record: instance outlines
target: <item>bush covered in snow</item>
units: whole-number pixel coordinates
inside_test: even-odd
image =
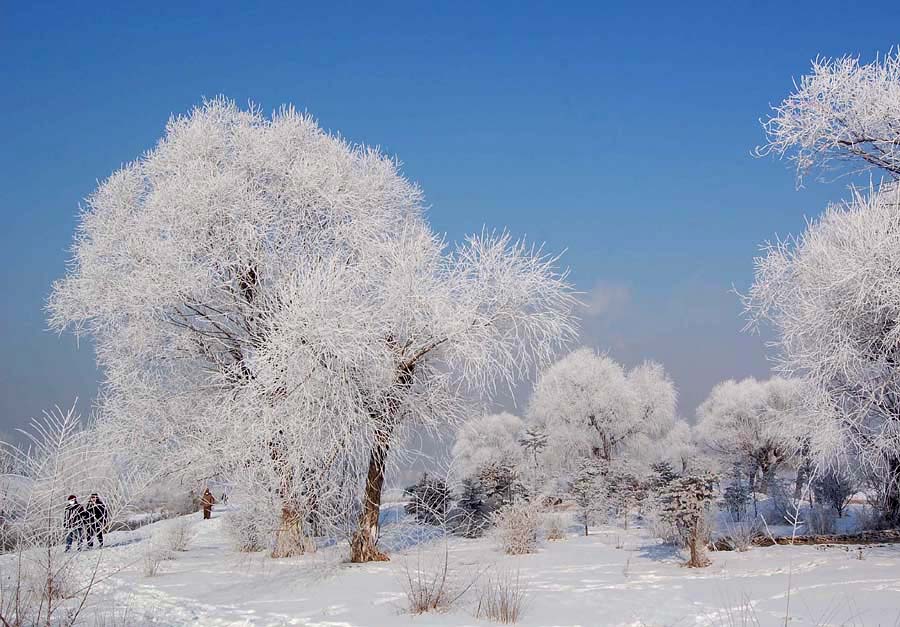
[[[187,550],[195,534],[192,528],[190,518],[182,517],[175,520],[170,523],[166,532],[166,541],[168,549],[174,552],[183,552]]]
[[[223,518],[223,528],[232,545],[237,551],[249,553],[265,550],[272,545],[276,523],[276,519],[274,515],[248,507],[236,507],[227,512]]]
[[[494,533],[499,545],[505,553],[514,555],[532,553],[536,550],[538,542],[538,531],[541,525],[541,519],[537,507],[532,503],[522,500],[518,500],[499,509],[492,517],[495,527]]]
[[[567,526],[565,516],[558,514],[550,514],[544,517],[543,524],[546,539],[553,541],[565,539],[567,532]]]

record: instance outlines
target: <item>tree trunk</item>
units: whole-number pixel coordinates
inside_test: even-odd
[[[753,504],[754,514],[754,519],[758,518],[759,515],[758,510],[758,502],[756,488],[757,468],[755,467],[748,474],[748,485]]]
[[[690,555],[689,562],[688,566],[694,567],[698,566],[699,562],[699,557],[697,547],[697,542],[692,538],[689,542]]]
[[[389,561],[388,557],[376,548],[382,490],[384,481],[385,467],[389,446],[387,436],[379,438],[372,450],[365,486],[363,506],[360,515],[357,529],[351,539],[351,562],[362,563],[373,561]]]
[[[393,431],[399,420],[398,412],[402,404],[402,399],[399,393],[386,398],[386,407],[381,411],[371,412],[371,416],[381,428],[375,434],[375,441],[370,457],[361,512],[359,518],[357,529],[351,538],[351,562],[362,563],[373,561],[389,561],[388,557],[376,548],[378,537],[381,498],[385,475],[385,468]],[[397,375],[396,382],[399,389],[404,390],[412,384],[415,362],[411,361],[400,366]]]
[[[700,526],[702,523],[698,521],[695,526],[691,531],[688,543],[690,553],[690,557],[687,566],[692,567],[705,567],[711,563],[705,555],[705,548],[704,544],[701,540],[701,533]]]
[[[763,470],[762,481],[763,493],[769,496],[777,496],[778,491],[775,482],[777,475],[778,463],[768,462]]]
[[[804,486],[807,482],[809,473],[809,463],[808,458],[804,458],[798,466],[795,482],[794,497],[795,502],[800,503],[803,495],[802,491]]]
[[[302,518],[295,509],[288,504],[284,504],[281,513],[281,521],[275,537],[275,545],[272,552],[272,558],[278,558],[289,557],[314,552],[316,547],[314,540],[306,536],[303,530]]]
[[[892,526],[900,525],[900,458],[894,458],[888,462],[888,468],[887,485],[885,486],[884,505],[884,510],[883,514],[887,523]]]

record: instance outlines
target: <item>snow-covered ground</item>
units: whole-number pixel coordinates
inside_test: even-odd
[[[114,573],[99,580],[90,604],[95,608],[128,608],[130,624],[139,625],[143,615],[162,625],[235,626],[242,625],[364,627],[403,625],[494,625],[473,615],[480,585],[491,573],[517,574],[528,595],[520,625],[783,625],[786,612],[792,625],[900,625],[900,545],[872,547],[759,547],[745,553],[713,553],[711,566],[702,570],[681,567],[682,558],[669,547],[659,545],[644,530],[597,527],[588,538],[573,532],[564,540],[544,543],[536,554],[515,557],[502,554],[488,537],[476,540],[441,537],[433,533],[408,534],[409,524],[386,525],[383,540],[392,550],[392,562],[357,565],[342,562],[343,547],[324,548],[314,555],[274,561],[263,554],[240,554],[231,549],[223,530],[223,509],[217,509],[211,521],[203,521],[198,513],[187,518],[195,535],[188,550],[163,563],[159,575],[145,577],[143,556],[153,537],[159,541],[180,519],[157,522],[135,531],[111,533],[107,548],[78,556],[88,566],[101,557],[100,571]],[[473,584],[467,593],[447,612],[412,616],[406,610],[405,569],[439,564],[447,550],[453,586]]]

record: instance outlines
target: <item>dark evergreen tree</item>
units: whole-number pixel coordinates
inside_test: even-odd
[[[628,529],[629,513],[641,507],[647,495],[647,485],[634,475],[624,471],[611,471],[606,475],[607,489],[607,494],[610,504],[615,510],[617,514],[623,517],[625,529]]]
[[[589,532],[589,526],[594,523],[598,514],[606,508],[606,488],[604,480],[603,465],[594,457],[581,460],[572,484],[571,492],[577,508],[576,519],[583,527],[585,537]]]
[[[728,511],[734,521],[742,520],[745,516],[751,500],[749,481],[744,482],[744,473],[740,464],[734,464],[732,477],[725,489],[723,495],[723,508]]]
[[[857,489],[857,484],[849,473],[838,470],[828,469],[818,474],[812,483],[812,487],[817,501],[832,506],[837,513],[839,517],[843,516],[844,511],[850,499]]]
[[[525,450],[527,455],[536,466],[538,463],[538,457],[541,451],[547,446],[549,438],[548,434],[538,427],[528,427],[519,442]]]
[[[425,473],[420,481],[404,490],[404,494],[409,496],[409,501],[405,507],[406,513],[412,515],[420,522],[432,525],[443,525],[447,519],[447,511],[451,496],[450,490],[442,480],[430,478]]]
[[[659,462],[651,465],[651,475],[648,487],[654,494],[658,494],[674,480],[679,476],[672,466],[669,462]]]
[[[664,493],[662,500],[664,518],[673,525],[690,552],[690,559],[687,565],[694,567],[708,566],[709,561],[705,554],[710,532],[707,517],[715,492],[717,477],[711,473],[705,472],[696,474],[689,474],[678,478],[671,483]]]
[[[481,536],[490,524],[491,508],[488,504],[484,488],[478,480],[470,478],[462,481],[462,491],[456,507],[451,513],[449,517],[454,532],[465,537],[473,538]]]

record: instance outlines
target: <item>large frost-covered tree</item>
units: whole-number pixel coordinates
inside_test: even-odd
[[[525,451],[520,442],[524,429],[524,424],[521,418],[507,412],[492,414],[475,417],[465,422],[459,429],[453,451],[453,459],[463,477],[472,477],[492,468],[515,468],[521,464]]]
[[[310,116],[285,107],[268,119],[255,109],[242,110],[226,99],[216,99],[169,121],[159,145],[100,184],[83,211],[67,276],[55,284],[49,304],[51,326],[92,335],[105,376],[102,428],[119,444],[145,453],[142,463],[161,462],[200,476],[238,469],[257,483],[250,489],[274,492],[281,499],[283,531],[297,533],[310,516],[359,510],[350,540],[353,561],[385,558],[376,548],[380,500],[388,456],[410,424],[434,425],[458,415],[464,395],[492,392],[547,360],[572,334],[572,292],[551,258],[505,234],[481,234],[450,250],[426,225],[420,190],[401,176],[396,162],[369,148],[353,145],[324,132]]]
[[[889,522],[900,523],[900,389],[898,371],[900,300],[898,223],[900,211],[900,49],[864,65],[848,55],[834,60],[816,60],[811,74],[803,78],[794,93],[784,100],[764,125],[769,141],[762,151],[786,155],[797,162],[799,176],[815,167],[834,168],[838,160],[847,161],[849,170],[869,170],[889,176],[889,180],[866,191],[854,190],[849,202],[829,207],[822,217],[809,223],[801,236],[769,244],[756,263],[756,279],[744,301],[751,328],[764,319],[774,325],[780,370],[802,377],[812,393],[810,409],[797,424],[808,454],[840,467],[840,459],[855,459],[878,488],[881,508]]]
[[[858,57],[845,56],[835,59],[817,59],[812,66],[812,72],[801,79],[794,92],[775,108],[765,125],[769,142],[758,152],[786,155],[796,163],[798,178],[814,168],[833,169],[849,159],[852,168],[874,168],[882,170],[894,178],[900,178],[900,49],[871,63],[860,64]]]
[[[884,514],[893,522],[900,522],[900,190],[892,184],[867,193],[855,192],[851,201],[841,206],[832,206],[799,237],[771,244],[756,262],[756,278],[745,302],[751,323],[767,320],[776,328],[779,367],[802,377],[816,393],[817,412],[811,412],[805,423],[812,451],[822,457],[845,450],[856,456],[870,472],[882,478]]]
[[[551,448],[568,455],[575,451],[610,462],[628,443],[641,436],[662,437],[671,427],[675,419],[676,394],[673,384],[660,365],[648,362],[628,372],[609,357],[584,347],[567,355],[542,372],[536,384],[529,408],[531,420],[546,426],[551,442]]]
[[[779,466],[798,451],[800,444],[794,433],[793,425],[798,421],[802,406],[802,384],[798,381],[777,376],[765,381],[749,378],[740,381],[728,380],[716,385],[697,411],[696,435],[701,445],[721,457],[726,467],[739,462],[751,477],[751,491],[760,475],[765,489]]]

